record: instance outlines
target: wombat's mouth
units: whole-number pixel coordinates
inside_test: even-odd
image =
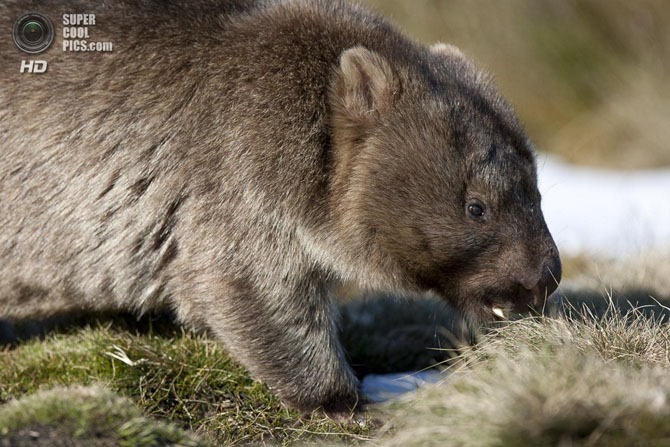
[[[487,315],[489,321],[493,321],[497,322],[504,321],[508,321],[518,316],[527,315],[536,311],[536,306],[542,303],[530,297],[534,296],[529,294],[528,296],[519,296],[513,299],[499,297],[498,299],[487,300],[483,305],[484,311]]]
[[[497,322],[510,320],[520,316],[541,312],[541,308],[535,307],[539,305],[542,306],[544,301],[541,303],[536,300],[533,301],[525,299],[520,299],[519,301],[507,300],[498,300],[490,301],[484,304],[485,312],[489,315],[489,319]]]
[[[509,321],[516,316],[526,313],[531,309],[527,307],[522,309],[511,301],[497,301],[495,302],[491,302],[484,305],[484,311],[487,315],[486,320],[490,322],[502,322]]]
[[[481,302],[474,308],[470,308],[470,312],[466,312],[467,318],[475,325],[482,328],[486,328],[490,326],[497,327],[502,323],[507,323],[528,312],[521,310],[511,301],[501,299],[499,300],[485,300]]]

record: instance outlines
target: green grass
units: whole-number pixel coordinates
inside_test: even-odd
[[[202,441],[171,424],[162,423],[146,417],[139,408],[129,401],[100,386],[72,386],[67,388],[57,387],[50,390],[39,392],[11,402],[0,408],[0,435],[11,445],[19,445],[23,444],[53,446],[68,440],[77,445],[87,446],[96,445],[116,445],[124,447],[141,446],[173,446],[196,447],[207,445]]]
[[[83,328],[69,334],[52,334],[42,341],[32,340],[0,353],[0,403],[55,387],[76,387],[80,385],[102,384],[119,395],[129,398],[146,415],[156,419],[169,421],[196,434],[202,439],[211,443],[244,444],[265,442],[283,444],[309,440],[318,436],[325,439],[363,439],[369,430],[365,425],[336,423],[319,414],[305,417],[287,409],[260,383],[251,379],[247,371],[229,357],[217,342],[201,335],[185,332],[169,336],[150,334],[133,334],[105,325],[89,328]],[[3,417],[0,421],[0,428],[17,430],[18,426]],[[39,424],[40,420],[20,419],[23,424]]]

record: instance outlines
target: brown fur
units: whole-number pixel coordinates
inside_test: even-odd
[[[510,106],[499,97],[489,81],[457,50],[444,44],[429,49],[410,41],[379,17],[344,3],[320,1],[196,1],[120,0],[101,3],[71,0],[64,2],[32,2],[30,8],[51,17],[56,25],[56,42],[41,58],[50,62],[47,74],[19,75],[20,59],[31,59],[10,45],[0,47],[0,191],[0,317],[19,318],[76,309],[131,309],[141,312],[160,306],[173,307],[183,322],[211,329],[234,355],[292,406],[305,409],[347,410],[357,403],[356,383],[336,335],[337,318],[330,293],[331,282],[345,279],[369,288],[407,292],[434,291],[479,321],[492,319],[491,305],[511,300],[519,309],[540,304],[560,275],[558,256],[541,214],[533,151]],[[95,40],[114,42],[113,53],[62,53],[59,19],[64,12],[96,13]],[[26,11],[21,0],[0,4],[0,34],[8,37],[14,19]],[[486,207],[481,219],[468,215],[468,204],[476,199]]]

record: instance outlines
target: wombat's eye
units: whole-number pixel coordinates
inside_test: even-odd
[[[475,218],[480,218],[484,216],[485,210],[484,205],[480,201],[476,200],[469,200],[466,205],[466,210],[468,215]]]

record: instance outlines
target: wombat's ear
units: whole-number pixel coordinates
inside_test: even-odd
[[[363,47],[357,46],[343,52],[340,58],[340,69],[337,90],[340,103],[352,118],[369,122],[375,115],[385,113],[391,108],[395,95],[398,90],[398,83],[390,66],[386,59],[378,54]]]
[[[484,71],[477,68],[473,60],[466,55],[457,47],[451,44],[437,43],[429,47],[430,52],[445,59],[456,62],[461,67],[466,69],[470,74],[478,85],[492,84],[492,78]]]
[[[450,44],[441,43],[437,43],[430,46],[430,51],[437,55],[441,55],[447,57],[455,57],[463,59],[467,59],[467,58],[458,47]]]

